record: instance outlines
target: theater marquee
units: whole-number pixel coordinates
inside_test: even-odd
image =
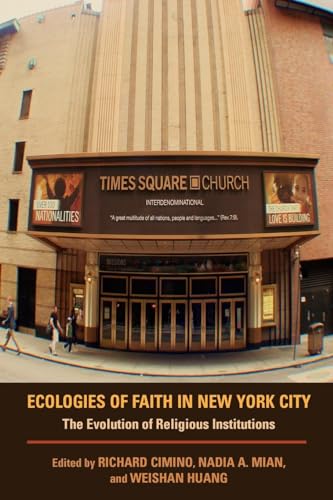
[[[240,165],[235,161],[227,162],[228,157],[190,156],[175,161],[173,157],[161,156],[154,160],[148,157],[117,157],[115,162],[111,156],[108,163],[98,156],[84,161],[80,164],[80,157],[64,159],[63,164],[57,158],[52,166],[53,158],[33,169],[29,230],[43,232],[48,225],[53,232],[60,225],[63,231],[75,229],[75,233],[108,235],[114,238],[125,235],[129,237],[173,236],[186,238],[192,235],[230,235],[271,233],[275,230],[288,232],[302,225],[302,230],[314,230],[318,228],[314,193],[313,168],[269,167],[269,160],[266,165],[259,156],[257,162],[250,157]],[[76,167],[70,170],[68,163]]]

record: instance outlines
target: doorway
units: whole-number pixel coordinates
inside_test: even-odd
[[[242,298],[235,298],[233,299],[224,299],[220,301],[220,313],[219,336],[219,350],[232,350],[246,348],[246,300]]]
[[[130,300],[130,320],[129,343],[129,347],[131,350],[146,351],[157,351],[157,301],[152,299],[138,300]]]
[[[190,328],[189,337],[190,335],[189,348],[190,351],[215,351],[217,347],[217,300],[192,300],[190,303]]]
[[[246,348],[246,274],[228,274],[224,273],[219,276],[189,276],[103,275],[101,282],[102,295],[100,305],[100,335],[102,347],[136,351],[157,352],[213,352]]]
[[[127,349],[127,300],[123,299],[102,299],[101,316],[101,323],[102,327],[101,332],[101,347],[113,347],[119,349]]]
[[[187,350],[188,337],[187,332],[187,302],[183,300],[160,300],[160,312],[159,316],[160,320],[159,327],[159,350],[164,351],[181,352]]]
[[[35,326],[35,314],[36,292],[36,269],[18,267],[18,282],[17,305],[17,325],[24,328],[33,329]]]

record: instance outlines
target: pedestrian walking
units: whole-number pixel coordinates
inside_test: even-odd
[[[58,341],[59,343],[59,332],[63,333],[63,330],[59,322],[58,317],[58,309],[56,305],[55,304],[53,311],[50,316],[50,320],[49,320],[52,330],[52,335],[51,342],[49,346],[49,350],[52,355],[57,356],[56,349],[56,345]]]
[[[64,344],[64,348],[65,350],[68,346],[68,352],[71,352],[73,344],[76,344],[77,339],[76,338],[76,328],[77,324],[76,319],[76,313],[74,307],[71,312],[69,317],[67,318],[66,329],[66,343]]]
[[[10,339],[12,338],[16,346],[17,350],[17,355],[21,355],[21,350],[17,341],[16,337],[14,333],[15,327],[15,316],[14,305],[11,297],[9,296],[7,300],[8,307],[7,308],[7,317],[2,321],[2,325],[4,325],[7,330],[6,339],[5,343],[1,346],[2,350],[5,351]]]

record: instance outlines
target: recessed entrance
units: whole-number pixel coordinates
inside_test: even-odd
[[[117,297],[101,297],[101,311],[100,342],[103,347],[126,350],[158,352],[187,352],[220,351],[246,348],[246,274],[210,276],[102,276],[102,290],[109,295],[122,295]]]
[[[21,331],[25,331],[30,333],[34,333],[35,317],[36,289],[36,269],[24,268],[18,267],[18,294],[17,317],[17,322]]]

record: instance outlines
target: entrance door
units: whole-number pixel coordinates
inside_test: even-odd
[[[214,300],[192,300],[190,304],[191,313],[190,320],[190,332],[189,351],[209,351],[216,350],[217,346],[217,302]]]
[[[157,350],[157,301],[152,299],[145,300],[130,300],[130,326],[129,347],[134,350],[155,351]]]
[[[320,322],[324,323],[326,332],[333,332],[333,312],[332,308],[333,298],[333,287],[326,286],[321,288],[323,289],[315,288],[308,290],[302,291],[301,308],[301,333],[307,333],[310,324],[314,322]]]
[[[118,349],[127,349],[127,300],[123,299],[102,299],[101,318],[102,329],[101,332],[101,347],[114,347]]]
[[[179,300],[175,301],[165,300],[161,300],[160,305],[159,341],[159,349],[165,351],[186,351],[187,349],[188,336],[187,331],[187,302]]]
[[[220,301],[220,316],[219,349],[222,350],[239,349],[246,346],[246,303],[245,299],[239,298],[233,299],[225,299]]]
[[[18,270],[18,286],[17,309],[17,323],[19,327],[34,328],[35,324],[35,312],[36,290],[36,270],[28,268],[23,268],[19,267]]]

